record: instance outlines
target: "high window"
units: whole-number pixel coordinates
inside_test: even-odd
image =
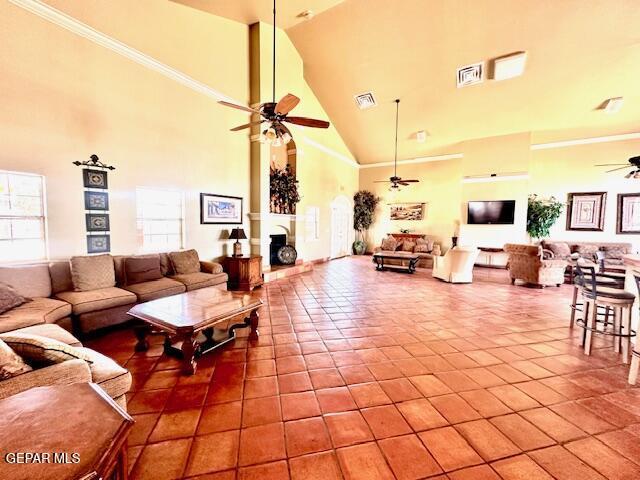
[[[0,262],[32,260],[43,260],[47,258],[47,250],[44,197],[44,176],[16,172],[0,171]]]

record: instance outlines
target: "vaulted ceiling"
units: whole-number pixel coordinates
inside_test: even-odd
[[[562,139],[636,131],[640,128],[640,6],[637,0],[418,0],[279,0],[278,7],[283,13],[283,25],[304,61],[306,79],[351,151],[360,163],[390,161],[393,157],[394,98],[401,98],[399,158],[404,159],[439,153],[456,153],[456,143],[470,139],[532,131],[537,139]],[[516,51],[526,51],[528,56],[524,76],[498,82],[487,78],[483,83],[461,88],[456,88],[456,68],[467,64],[490,60]],[[237,0],[232,2],[196,0],[178,0],[186,4],[200,3],[209,5],[208,11],[249,23],[256,20],[269,21],[271,1]],[[379,105],[367,110],[358,110],[353,95],[372,91]],[[610,115],[598,108],[606,98],[624,96],[624,105],[619,113]],[[306,22],[295,16],[305,9],[314,9],[318,15]],[[425,129],[429,135],[425,143],[417,143],[414,133]]]

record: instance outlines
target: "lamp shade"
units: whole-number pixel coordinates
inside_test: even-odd
[[[247,239],[246,235],[243,229],[241,228],[233,228],[229,236],[229,239],[239,240],[243,239]]]

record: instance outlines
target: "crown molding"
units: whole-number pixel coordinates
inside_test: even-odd
[[[438,161],[442,161],[454,159],[463,158],[464,155],[461,153],[456,153],[454,154],[447,154],[441,155],[420,157],[412,159],[404,160],[399,160],[397,163],[398,165],[415,164],[431,162]],[[359,168],[363,169],[370,168],[376,168],[380,167],[393,166],[395,162],[378,162],[380,163],[364,164],[360,164]]]
[[[315,148],[330,156],[339,160],[351,166],[360,169],[361,165],[353,159],[330,148],[320,143],[313,140],[306,136],[301,137],[306,144]],[[295,127],[299,132],[303,128],[299,127]]]
[[[572,146],[620,141],[640,139],[640,132],[633,132],[633,133],[586,138],[536,144],[531,145],[531,150],[538,150],[560,148]]]
[[[205,95],[218,101],[222,100],[234,103],[242,103],[185,74],[126,44],[97,30],[67,14],[50,6],[39,0],[8,0],[13,4],[48,21],[131,60],[149,69],[157,72],[197,92]]]

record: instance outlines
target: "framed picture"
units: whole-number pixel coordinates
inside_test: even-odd
[[[110,236],[107,234],[103,235],[87,235],[87,251],[89,254],[98,253],[106,253],[110,252]]]
[[[390,204],[390,220],[417,220],[415,221],[423,220],[424,214],[424,203],[399,203],[395,204]]]
[[[242,210],[243,212],[242,198],[229,196],[201,193],[200,200],[201,224],[242,224]]]
[[[617,215],[617,234],[640,234],[640,193],[629,193],[627,194],[618,194]]]
[[[604,223],[606,200],[606,192],[590,192],[586,193],[568,193],[567,224],[565,229],[576,231],[603,231],[604,227]]]
[[[105,210],[105,211],[109,209],[109,202],[108,193],[106,192],[85,191],[84,196],[85,210]]]
[[[83,179],[84,187],[86,188],[107,189],[108,187],[107,171],[88,169],[83,169]]]
[[[86,228],[87,232],[105,232],[110,230],[109,218],[109,214],[105,213],[103,214],[85,214],[86,222]]]

